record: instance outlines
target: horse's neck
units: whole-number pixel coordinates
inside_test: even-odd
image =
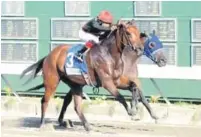
[[[131,51],[127,48],[125,48],[122,55],[123,65],[124,63],[123,75],[125,75],[131,78],[131,79],[135,77],[137,77],[138,73],[137,68],[137,62],[139,58],[134,51]]]
[[[109,56],[111,57],[109,58],[112,58],[115,62],[119,60],[122,53],[119,52],[117,45],[117,41],[115,35],[111,36],[109,36],[111,37],[107,39],[102,41],[100,44],[98,44],[96,48],[98,48],[99,54],[103,56],[103,59],[105,56],[107,61],[107,57],[108,56]],[[106,56],[105,53],[106,54],[108,55]]]

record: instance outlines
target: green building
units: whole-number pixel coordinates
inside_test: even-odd
[[[201,11],[201,2],[189,1],[182,2],[166,1],[159,2],[121,1],[91,1],[87,2],[57,1],[31,1],[19,2],[2,1],[1,24],[1,72],[7,79],[15,90],[22,91],[34,85],[40,84],[43,79],[39,76],[31,83],[25,86],[22,85],[26,78],[20,81],[19,77],[20,73],[27,67],[41,58],[45,56],[56,46],[62,43],[73,44],[80,43],[78,36],[78,30],[86,21],[95,16],[103,9],[111,11],[114,16],[116,21],[120,18],[124,20],[134,18],[138,27],[143,31],[150,32],[154,29],[164,44],[166,57],[168,58],[168,65],[162,69],[158,67],[146,58],[142,57],[139,63],[139,74],[142,84],[142,88],[146,96],[159,94],[151,82],[149,78],[154,78],[164,93],[164,95],[172,99],[176,99],[181,98],[185,99],[200,100],[201,96]],[[57,89],[57,94],[65,94],[70,89],[66,86],[62,82]],[[89,95],[93,95],[92,89],[86,86],[85,90]],[[110,95],[104,89],[101,89],[100,94]],[[2,79],[1,85],[1,89],[5,89],[6,85]],[[39,91],[35,91],[33,94],[44,93],[44,88]],[[125,91],[120,91],[125,95],[130,96],[130,93]]]

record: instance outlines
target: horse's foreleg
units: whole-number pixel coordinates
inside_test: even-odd
[[[128,114],[128,115],[132,115],[132,112],[130,108],[129,110],[129,108],[124,97],[118,92],[117,88],[112,80],[107,80],[103,81],[104,83],[103,82],[103,87],[109,91],[119,102],[123,105],[126,110]]]
[[[135,89],[131,91],[132,93],[131,107],[132,113],[133,116],[137,114],[138,110],[138,93],[137,89]]]
[[[139,92],[138,93],[143,104],[146,108],[153,119],[157,120],[158,118],[152,109],[150,105],[144,96],[141,90],[139,89],[138,88]]]
[[[89,131],[90,129],[90,128],[89,124],[84,115],[81,108],[82,102],[82,90],[77,90],[73,93],[74,99],[74,106],[75,104],[74,108],[77,114],[82,122],[83,125],[86,131]]]
[[[134,82],[130,82],[129,86],[129,90],[130,90],[132,95],[132,99],[130,103],[131,103],[131,108],[133,116],[137,114],[138,108],[138,90]]]
[[[62,109],[59,116],[58,121],[60,125],[61,126],[67,127],[65,126],[67,126],[66,122],[63,121],[64,115],[69,104],[71,103],[72,99],[72,91],[70,90],[66,95],[63,102]]]

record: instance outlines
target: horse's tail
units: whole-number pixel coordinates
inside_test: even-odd
[[[44,57],[37,62],[25,69],[22,73],[20,77],[20,79],[24,77],[25,74],[31,71],[33,71],[31,74],[30,78],[22,85],[24,85],[28,83],[33,79],[35,78],[38,73],[39,73],[42,68],[43,63],[46,57],[47,56]]]
[[[31,91],[32,90],[36,90],[40,89],[44,87],[44,83],[41,84],[36,86],[24,91],[25,92]]]

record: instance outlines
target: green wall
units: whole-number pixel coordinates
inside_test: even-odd
[[[162,3],[162,18],[177,18],[178,24],[178,32],[177,36],[178,36],[177,42],[178,54],[178,66],[190,66],[190,48],[191,42],[190,23],[190,19],[196,17],[201,17],[201,13],[200,10],[201,6],[201,2],[170,2],[166,1]],[[51,18],[58,17],[64,17],[64,2],[58,1],[50,1],[46,2],[42,1],[25,1],[25,17],[31,17],[38,18],[39,22],[39,40],[38,38],[39,46],[39,58],[41,58],[49,53],[50,49],[50,44],[51,40],[50,31],[51,31],[50,22]],[[155,79],[160,86],[165,95],[169,97],[192,98],[201,98],[201,87],[200,85],[201,81],[193,80],[181,80]],[[111,11],[114,15],[116,20],[120,18],[120,17],[125,18],[130,18],[134,17],[133,2],[129,1],[121,1],[115,2],[107,1],[101,2],[103,1],[92,1],[91,4],[91,16],[93,17],[97,15],[100,10],[106,9]],[[24,82],[20,80],[18,75],[5,75],[11,83],[14,88],[19,91],[26,89],[32,86],[40,83],[42,79],[38,77],[33,83],[26,86],[20,86]],[[156,90],[153,86],[149,79],[145,79],[141,79],[143,88],[146,95],[150,95],[157,94]],[[61,83],[57,90],[58,93],[64,93],[68,91],[68,87]],[[91,93],[93,92],[90,89],[86,88],[86,92]],[[2,88],[5,87],[5,83],[2,80]],[[121,92],[127,95],[131,94],[128,92]],[[108,93],[104,90],[101,90],[101,93]]]

